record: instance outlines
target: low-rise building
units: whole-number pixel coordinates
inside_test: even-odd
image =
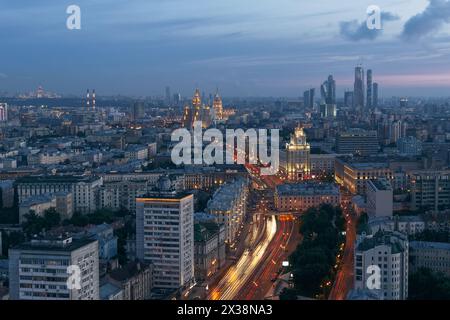
[[[276,187],[274,198],[275,207],[278,211],[285,212],[301,212],[307,210],[308,208],[315,207],[325,204],[336,206],[340,205],[341,198],[338,186],[332,183],[322,183],[304,182],[306,183],[288,184],[284,184]]]
[[[122,300],[146,300],[150,299],[153,285],[153,279],[152,275],[153,269],[152,265],[146,264],[139,262],[130,262],[122,268],[112,270],[107,276],[107,282],[121,289],[122,293],[116,292],[113,296],[114,300],[118,300],[119,296]],[[109,296],[109,300],[111,300],[111,293]]]
[[[444,274],[450,278],[450,243],[429,242],[419,241],[411,241],[410,244],[409,257],[411,272],[416,272],[420,268],[427,268],[435,272],[439,272]]]
[[[225,244],[225,226],[214,223],[196,223],[194,226],[194,241],[195,277],[197,281],[206,281],[212,276],[216,274],[216,272],[222,268],[226,261]]]
[[[387,162],[374,162],[368,159],[353,159],[346,157],[337,157],[335,164],[335,178],[336,182],[344,187],[352,193],[365,195],[367,185],[366,183],[368,179],[386,178],[390,182],[392,179],[393,175],[392,171]]]
[[[56,198],[49,195],[40,195],[38,196],[34,196],[28,198],[19,205],[19,223],[21,224],[26,221],[26,216],[32,212],[38,216],[43,216],[46,210],[48,210],[52,208],[56,209]]]
[[[88,176],[59,175],[49,176],[42,175],[40,176],[32,176],[22,177],[16,180],[19,204],[21,203],[31,196],[47,194],[52,194],[63,191],[64,192],[71,192],[73,195],[73,202],[74,212],[87,213],[94,212],[98,207],[98,197],[99,189],[102,184],[102,179],[95,176]]]

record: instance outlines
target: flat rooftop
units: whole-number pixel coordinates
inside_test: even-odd
[[[12,249],[14,250],[37,251],[44,251],[67,252],[71,252],[96,241],[98,241],[88,238],[83,238],[77,239],[73,238],[48,237],[42,238],[33,239],[29,242],[24,243],[17,246]]]
[[[284,184],[276,187],[276,193],[283,195],[327,195],[331,194],[332,195],[339,195],[339,189],[337,185],[333,183],[316,183],[307,182],[303,183],[289,184]]]

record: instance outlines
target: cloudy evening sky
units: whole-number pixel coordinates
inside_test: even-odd
[[[88,88],[96,88],[98,94],[163,95],[165,85],[188,96],[197,85],[208,93],[218,86],[225,96],[298,96],[309,86],[317,87],[332,73],[336,79],[339,93],[353,85],[353,67],[359,63],[374,70],[374,80],[379,82],[383,96],[394,95],[421,95],[450,96],[450,0],[316,0],[38,0],[0,0],[0,91],[29,91],[40,85],[51,91],[80,94]],[[383,10],[383,31],[371,31],[364,27],[367,7],[373,3]],[[81,30],[67,30],[66,25],[66,7],[74,3],[81,7]]]

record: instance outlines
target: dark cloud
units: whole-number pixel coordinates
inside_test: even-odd
[[[412,17],[405,23],[404,28],[402,33],[402,37],[407,40],[412,40],[421,38],[429,34],[438,30],[446,23],[450,22],[450,0],[429,0],[429,3],[427,7],[423,12],[416,15]]]
[[[382,34],[382,30],[372,29],[368,29],[366,21],[362,22],[358,22],[356,19],[351,21],[344,21],[340,23],[340,32],[341,36],[348,40],[353,41],[369,40],[373,40]],[[399,18],[398,16],[389,12],[382,12],[381,17],[382,25],[386,22],[398,20]]]

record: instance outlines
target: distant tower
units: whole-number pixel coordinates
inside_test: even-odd
[[[378,106],[378,98],[379,90],[378,83],[373,83],[373,103],[372,101],[373,108],[377,108]]]
[[[185,106],[184,110],[183,119],[183,124],[185,128],[192,129],[196,121],[202,121],[202,127],[205,128],[209,127],[211,124],[211,117],[210,106],[202,105],[202,101],[199,89],[196,90],[192,99],[192,106]]]
[[[3,122],[8,120],[8,107],[7,103],[0,103],[0,122]]]
[[[353,91],[345,91],[344,96],[344,104],[347,108],[351,108],[353,105]]]
[[[354,93],[354,98],[353,96],[354,107],[358,110],[363,111],[365,103],[364,98],[364,70],[361,65],[360,65],[355,68]]]
[[[96,102],[96,96],[95,89],[93,90],[92,99],[92,109],[95,110]]]
[[[87,90],[86,105],[88,111],[90,108],[90,91],[88,88]]]
[[[213,107],[215,115],[215,119],[218,120],[223,120],[223,105],[222,100],[217,89],[216,93],[214,97],[213,103]]]
[[[370,69],[368,70],[367,71],[367,99],[366,103],[367,109],[371,110],[373,106],[373,79],[372,70]]]
[[[171,101],[171,91],[169,86],[166,86],[165,91],[165,103],[168,105],[170,105]]]

